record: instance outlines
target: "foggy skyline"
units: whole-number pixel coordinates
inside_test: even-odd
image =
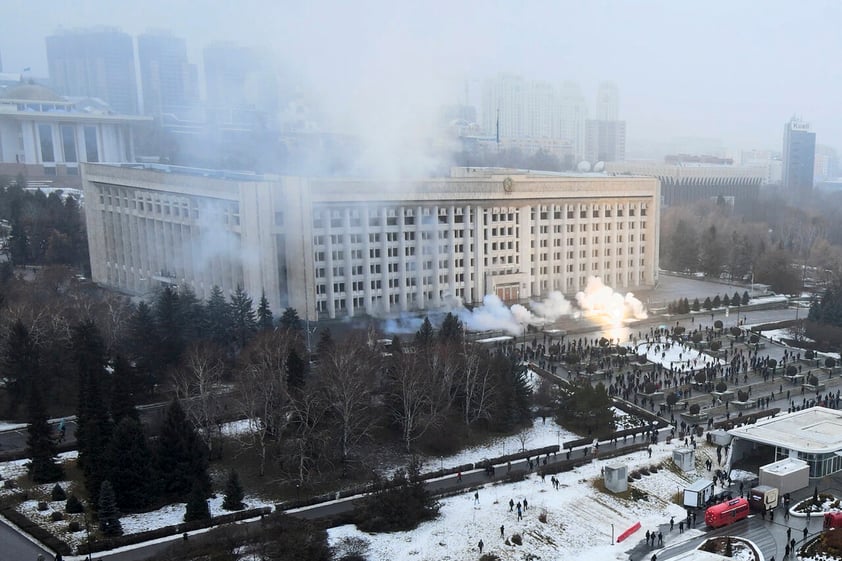
[[[191,62],[201,65],[201,50],[212,41],[228,40],[271,49],[284,76],[302,77],[305,90],[340,128],[358,131],[370,128],[380,139],[411,131],[422,134],[439,105],[463,101],[465,80],[480,80],[504,72],[557,83],[568,79],[579,83],[593,117],[598,83],[609,79],[620,87],[620,118],[628,122],[628,150],[632,158],[642,144],[691,137],[717,139],[731,151],[755,148],[781,149],[783,124],[796,113],[812,124],[819,144],[842,147],[842,121],[835,106],[842,79],[833,62],[841,49],[837,28],[842,5],[832,2],[633,2],[463,2],[456,6],[439,1],[408,5],[379,2],[280,2],[247,0],[233,4],[153,0],[142,3],[100,0],[84,0],[65,10],[49,0],[12,0],[4,15],[0,47],[5,72],[17,72],[31,66],[33,76],[47,76],[44,38],[58,29],[112,25],[134,36],[149,30],[164,29],[186,39]]]

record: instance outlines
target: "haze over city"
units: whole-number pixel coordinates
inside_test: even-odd
[[[152,29],[166,29],[186,39],[191,61],[201,66],[201,49],[212,40],[227,40],[270,47],[277,61],[284,87],[303,92],[331,117],[330,128],[356,131],[366,125],[387,126],[376,118],[386,116],[392,128],[419,128],[439,105],[463,102],[465,80],[480,80],[503,71],[554,83],[569,79],[578,83],[592,113],[598,82],[611,79],[620,87],[620,115],[628,124],[628,157],[651,157],[652,145],[687,137],[717,140],[726,149],[780,149],[781,125],[795,113],[811,123],[819,143],[835,147],[842,144],[842,122],[835,104],[842,77],[831,62],[840,49],[837,24],[842,14],[842,5],[835,2],[633,2],[482,2],[397,4],[390,2],[238,2],[234,4],[153,0],[141,4],[92,0],[63,8],[51,1],[13,0],[6,5],[0,51],[5,72],[17,72],[30,66],[33,77],[47,76],[44,38],[58,29],[110,25],[134,35]]]

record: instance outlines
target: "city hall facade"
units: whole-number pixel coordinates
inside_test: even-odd
[[[133,294],[145,295],[162,283],[190,286],[203,299],[216,284],[227,293],[240,286],[256,299],[264,293],[275,311],[291,306],[308,319],[337,318],[364,315],[385,316],[452,305],[457,298],[467,304],[481,302],[485,294],[495,294],[508,303],[540,297],[554,290],[570,295],[584,288],[591,276],[599,277],[608,285],[622,291],[653,286],[657,279],[660,188],[657,178],[595,174],[573,175],[480,168],[454,168],[449,177],[408,180],[347,179],[264,176],[141,164],[89,164],[82,167],[93,281]]]

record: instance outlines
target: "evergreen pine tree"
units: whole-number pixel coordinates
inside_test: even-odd
[[[435,334],[431,323],[428,317],[425,316],[423,323],[415,335],[415,345],[420,348],[429,348],[435,340]]]
[[[117,355],[114,360],[111,390],[111,413],[114,424],[117,425],[125,418],[130,418],[139,421],[139,415],[135,405],[133,391],[139,385],[136,379],[136,374],[126,359],[121,355]]]
[[[112,537],[122,535],[123,532],[119,516],[120,515],[116,500],[115,494],[111,484],[108,480],[104,480],[99,491],[98,508],[99,528],[107,536]]]
[[[289,353],[286,361],[287,377],[287,384],[290,389],[301,390],[304,386],[307,366],[304,360],[299,354],[295,348],[292,348]]]
[[[268,331],[274,328],[274,317],[264,291],[260,298],[257,310],[257,317],[258,329],[262,331]]]
[[[124,417],[115,429],[108,451],[109,478],[116,498],[117,504],[121,509],[130,510],[145,507],[152,501],[154,492],[150,455],[147,447],[145,435],[139,422],[131,417]]]
[[[2,368],[3,376],[6,380],[5,388],[9,395],[9,409],[8,413],[12,416],[16,414],[19,404],[25,401],[26,395],[26,389],[32,385],[32,377],[38,370],[38,350],[28,330],[21,320],[17,319],[9,331],[6,339],[5,350],[2,357]]]
[[[230,511],[241,510],[245,508],[243,501],[245,495],[237,472],[234,470],[230,470],[225,487],[225,493],[222,508]]]
[[[690,306],[689,301],[686,297],[682,301],[682,314],[686,314],[690,312]]]
[[[703,303],[703,308],[706,310],[710,310],[713,308],[713,304],[710,298],[711,297],[706,297],[706,298]]]
[[[462,323],[453,313],[449,312],[445,317],[438,336],[439,337],[439,341],[450,344],[461,344],[464,336],[464,331]]]
[[[210,481],[207,471],[208,464],[206,447],[202,444],[192,425],[188,421],[183,409],[178,401],[174,400],[167,409],[166,416],[158,438],[155,455],[157,479],[161,487],[161,491],[167,498],[183,499],[189,493],[194,482],[198,482],[206,493],[210,491]]]
[[[51,492],[51,501],[63,501],[67,499],[66,493],[59,483],[56,483]]]
[[[30,459],[28,467],[30,477],[34,483],[45,483],[57,481],[63,477],[63,469],[56,461],[57,450],[55,442],[52,437],[51,430],[41,397],[40,390],[36,382],[30,389],[29,408],[29,422],[27,426],[27,454]]]
[[[744,291],[742,298],[742,305],[748,305],[750,300],[750,297],[748,291]]]
[[[137,379],[140,385],[138,391],[151,392],[157,382],[161,377],[163,366],[159,351],[161,347],[161,339],[159,338],[152,309],[143,300],[137,306],[129,322],[129,330],[128,344],[130,356],[135,365],[137,372]]]
[[[717,308],[721,307],[722,303],[720,298],[719,295],[716,295],[713,300],[712,305],[713,308]]]
[[[691,310],[696,312],[700,311],[701,306],[699,301],[698,298],[695,298],[692,304]]]
[[[105,368],[104,343],[96,326],[91,320],[74,327],[72,335],[72,347],[73,361],[79,382],[79,395],[77,413],[76,439],[79,453],[78,462],[83,471],[86,487],[93,501],[97,502],[97,496],[107,471],[106,453],[112,430],[109,413],[104,400],[103,384]]]
[[[8,240],[8,244],[11,260],[15,266],[20,266],[30,262],[30,241],[21,220],[12,219],[12,226]]]
[[[182,326],[184,339],[186,343],[190,343],[200,340],[203,336],[205,325],[205,309],[202,301],[198,299],[192,288],[188,284],[183,284],[178,287],[178,302],[177,311],[179,322]]]
[[[391,351],[394,355],[398,355],[403,353],[402,342],[398,335],[395,335],[392,340],[391,347]]]
[[[287,330],[294,331],[300,331],[303,327],[303,323],[296,309],[288,306],[284,311],[279,321],[279,326]]]
[[[232,331],[231,316],[228,304],[220,287],[214,285],[211,290],[206,306],[206,318],[209,336],[211,340],[221,346],[227,345]]]
[[[319,357],[325,356],[333,350],[335,345],[332,336],[331,332],[329,328],[326,328],[321,332],[319,340],[316,347],[316,352]]]
[[[84,512],[84,507],[81,502],[75,494],[70,494],[67,499],[65,506],[65,510],[67,513],[76,514]]]
[[[233,295],[232,294],[229,308],[231,315],[231,320],[235,337],[240,349],[244,348],[246,344],[251,338],[257,330],[257,320],[252,298],[238,285]]]
[[[210,519],[210,512],[205,491],[203,491],[201,482],[196,481],[192,486],[189,495],[186,506],[184,521],[188,522],[196,520],[205,520]]]
[[[741,298],[738,292],[735,291],[735,292],[731,299],[731,305],[735,306],[739,306],[741,303]]]
[[[164,364],[168,366],[177,363],[185,347],[184,336],[185,329],[179,303],[179,296],[175,288],[166,284],[157,294],[154,303],[154,315],[158,338],[160,339],[160,346],[157,351],[160,355]]]
[[[722,301],[722,305],[726,307],[730,307],[731,303],[730,297],[727,293],[723,296]]]

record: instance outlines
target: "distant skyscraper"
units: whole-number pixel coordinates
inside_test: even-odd
[[[482,125],[488,135],[498,135],[505,140],[540,139],[564,140],[570,143],[574,158],[581,158],[584,154],[586,105],[578,85],[572,82],[565,82],[559,88],[545,81],[528,81],[517,75],[502,74],[484,83]]]
[[[246,109],[267,112],[277,111],[279,102],[279,86],[277,76],[267,55],[254,49],[228,42],[216,42],[206,47],[203,52],[207,99],[210,109]]]
[[[166,33],[145,33],[137,37],[138,55],[142,88],[143,112],[152,115],[175,112],[198,101],[198,80],[196,67],[188,62],[185,40]]]
[[[599,86],[597,94],[595,118],[602,121],[615,121],[619,120],[619,90],[616,84],[612,82],[601,82]]]
[[[598,161],[611,162],[625,161],[626,129],[626,121],[594,120],[588,120],[586,127],[586,148],[585,159],[593,163]]]
[[[132,37],[116,29],[102,27],[90,29],[62,30],[46,38],[47,56],[50,79],[56,90],[65,96],[98,97],[110,104],[115,111],[128,114],[138,113],[137,85],[135,75],[134,49]]]
[[[794,117],[785,124],[783,142],[783,163],[782,184],[785,190],[794,194],[799,194],[809,193],[813,187],[816,140],[816,134],[810,131],[810,124]]]

